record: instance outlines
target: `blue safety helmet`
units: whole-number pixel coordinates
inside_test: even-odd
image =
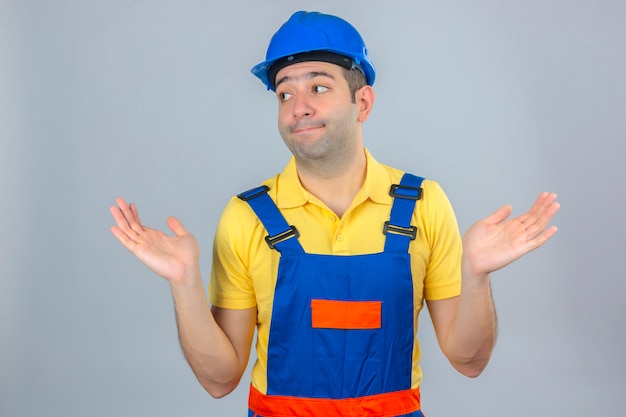
[[[317,12],[298,11],[292,15],[288,21],[283,24],[270,40],[265,61],[253,67],[251,71],[256,76],[267,86],[268,90],[275,90],[275,75],[281,68],[298,62],[317,61],[330,62],[351,69],[356,67],[362,71],[369,85],[373,85],[375,78],[375,69],[368,57],[367,49],[362,38],[356,29],[348,22],[338,17]]]

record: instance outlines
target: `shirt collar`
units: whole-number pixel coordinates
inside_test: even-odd
[[[367,165],[365,182],[355,198],[368,198],[377,203],[391,205],[392,201],[389,191],[392,181],[390,174],[386,167],[373,158],[368,150],[364,149]],[[297,172],[295,158],[292,156],[286,167],[280,175],[276,183],[276,203],[279,208],[292,208],[305,205],[312,196],[301,185]]]

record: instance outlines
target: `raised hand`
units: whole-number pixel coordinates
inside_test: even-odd
[[[122,244],[126,248],[154,272],[167,280],[171,283],[180,282],[197,267],[200,253],[197,241],[183,226],[175,217],[169,217],[166,224],[175,235],[171,236],[158,230],[147,227],[141,224],[137,208],[134,204],[128,205],[123,198],[116,198],[117,206],[110,207],[110,211],[117,225],[111,227],[111,232]]]
[[[483,276],[506,266],[531,251],[540,247],[557,232],[557,228],[554,226],[546,227],[561,206],[555,200],[557,194],[544,192],[540,194],[536,201],[528,212],[516,218],[508,219],[513,209],[507,205],[502,207],[486,218],[473,224],[466,232],[463,237],[463,263],[464,271],[476,276]]]

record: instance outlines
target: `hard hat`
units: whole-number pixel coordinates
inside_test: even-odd
[[[265,61],[253,67],[251,71],[256,76],[267,86],[268,90],[274,90],[275,75],[282,67],[299,62],[312,61],[321,61],[334,63],[350,69],[356,67],[362,71],[369,85],[373,85],[375,78],[375,69],[368,57],[367,49],[361,36],[355,28],[348,22],[338,17],[317,12],[298,11],[292,15],[288,21],[283,24],[270,40]]]

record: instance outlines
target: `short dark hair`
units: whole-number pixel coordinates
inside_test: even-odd
[[[356,92],[367,84],[366,78],[362,71],[356,67],[349,69],[343,68],[343,74],[348,84],[353,103],[357,102],[356,101]]]

